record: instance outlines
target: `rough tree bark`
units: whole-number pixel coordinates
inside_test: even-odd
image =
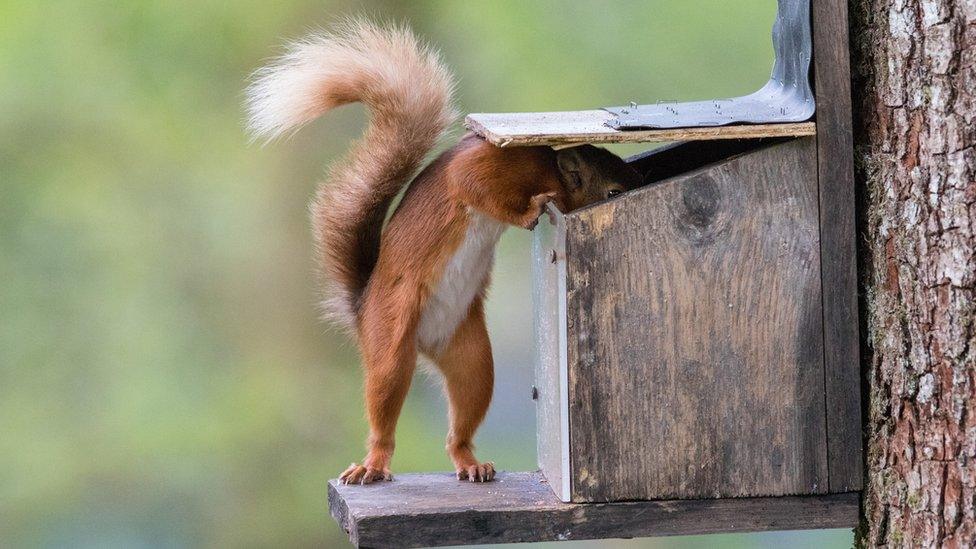
[[[869,391],[867,421],[867,476],[864,495],[864,522],[858,538],[861,545],[976,547],[976,313],[974,307],[976,228],[976,73],[976,0],[851,0],[852,70],[854,74],[855,136],[863,243],[860,250],[868,339],[865,375]]]

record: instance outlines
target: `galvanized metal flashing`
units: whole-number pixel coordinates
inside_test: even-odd
[[[812,46],[809,0],[778,0],[778,9],[772,32],[774,51],[774,63],[770,80],[759,90],[749,95],[734,98],[689,102],[668,102],[620,107],[604,108],[615,116],[604,123],[609,127],[620,130],[628,130],[697,127],[710,127],[741,123],[767,124],[807,121],[815,113],[815,101],[810,82],[810,69]]]

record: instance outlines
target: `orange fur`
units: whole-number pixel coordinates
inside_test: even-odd
[[[470,305],[470,311],[445,350],[418,348],[415,334],[428,297],[433,292],[445,265],[462,242],[469,219],[469,207],[507,223],[529,227],[540,217],[545,201],[533,197],[550,197],[565,204],[566,196],[556,170],[554,152],[549,148],[499,149],[470,134],[455,147],[436,160],[413,181],[382,235],[378,261],[364,293],[357,326],[365,367],[367,415],[370,423],[369,452],[361,465],[352,465],[342,478],[354,482],[369,482],[387,477],[394,444],[395,425],[413,374],[418,351],[430,356],[444,375],[450,404],[451,428],[447,447],[460,477],[491,481],[494,473],[492,467],[474,459],[472,438],[489,405],[493,380],[493,366],[481,302],[488,279],[482,281],[478,296]],[[512,171],[513,161],[521,168]]]
[[[366,483],[389,478],[396,423],[414,373],[418,352],[429,356],[443,374],[450,407],[450,429],[446,447],[460,479],[487,481],[494,477],[494,466],[475,459],[472,439],[490,404],[493,382],[493,366],[483,307],[495,240],[504,224],[532,229],[550,200],[564,212],[637,185],[637,177],[619,158],[593,147],[556,152],[547,147],[497,148],[470,133],[432,162],[414,178],[384,230],[381,225],[392,198],[408,181],[452,118],[450,76],[432,52],[406,31],[353,22],[339,33],[308,39],[258,75],[250,92],[252,129],[275,136],[300,125],[335,105],[360,100],[370,106],[372,118],[363,140],[332,170],[317,194],[312,213],[324,274],[338,300],[341,319],[354,329],[363,358],[367,415],[370,427],[366,458],[342,472],[341,481]]]

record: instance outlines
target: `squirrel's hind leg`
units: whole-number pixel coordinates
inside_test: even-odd
[[[380,480],[393,480],[390,465],[394,449],[396,424],[408,392],[416,365],[417,357],[414,315],[406,315],[399,319],[387,319],[371,318],[370,310],[364,310],[363,330],[360,335],[365,375],[365,397],[367,417],[370,429],[367,445],[367,453],[361,464],[352,463],[340,476],[339,481],[348,484],[367,484]],[[378,311],[389,310],[377,306]]]
[[[450,426],[446,448],[454,464],[458,479],[483,482],[492,480],[495,475],[494,463],[490,462],[479,462],[474,455],[473,436],[486,414],[492,397],[494,376],[491,349],[484,317],[482,297],[478,295],[472,303],[467,316],[458,327],[450,342],[445,349],[434,357],[434,361],[445,377],[445,386],[450,407],[449,418]]]

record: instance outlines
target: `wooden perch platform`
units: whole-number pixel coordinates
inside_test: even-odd
[[[743,124],[707,127],[695,127],[621,131],[606,126],[605,122],[615,117],[612,113],[602,110],[579,111],[527,113],[477,113],[468,115],[465,120],[465,126],[498,147],[515,146],[542,145],[554,146],[590,143],[626,143],[781,137],[806,136],[817,134],[815,122],[763,124]]]
[[[493,483],[472,483],[457,480],[452,473],[398,475],[394,481],[368,485],[340,485],[335,479],[329,482],[329,503],[331,513],[357,547],[410,547],[617,538],[801,529],[851,528],[857,525],[859,498],[856,493],[807,496],[573,504],[559,502],[540,473],[500,473]]]

